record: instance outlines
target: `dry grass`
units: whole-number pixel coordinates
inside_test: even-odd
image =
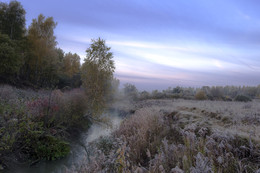
[[[170,100],[169,100],[149,100],[136,103],[136,113],[124,120],[118,130],[113,133],[113,135],[100,145],[100,141],[92,145],[92,151],[94,155],[92,161],[88,161],[82,164],[75,172],[160,172],[171,172],[175,173],[188,172],[196,173],[205,172],[224,172],[228,173],[233,172],[255,172],[260,171],[260,126],[259,122],[260,116],[260,102],[254,101],[250,103],[211,101]]]
[[[149,107],[154,109],[158,111],[171,112],[178,110],[183,114],[191,114],[191,117],[196,119],[196,121],[205,122],[209,123],[215,129],[220,131],[229,132],[235,135],[236,134],[251,136],[255,141],[260,141],[260,101],[254,101],[250,103],[238,102],[211,101],[205,101],[183,100],[150,100],[142,102],[136,106],[139,107]]]

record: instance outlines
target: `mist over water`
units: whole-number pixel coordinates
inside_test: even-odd
[[[123,119],[115,115],[111,115],[113,116],[110,116],[110,121],[111,125],[110,126],[101,124],[93,124],[90,129],[89,129],[87,134],[86,143],[92,142],[102,136],[106,136],[110,135],[112,131],[119,127],[120,124],[122,120]]]

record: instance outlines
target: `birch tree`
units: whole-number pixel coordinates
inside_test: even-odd
[[[95,117],[101,114],[105,107],[107,103],[107,99],[111,91],[111,87],[113,78],[113,74],[115,67],[113,59],[113,55],[110,51],[111,48],[106,46],[105,41],[99,38],[93,41],[92,39],[92,43],[86,51],[87,55],[82,66],[82,80],[86,95],[88,99],[88,105],[91,115]]]

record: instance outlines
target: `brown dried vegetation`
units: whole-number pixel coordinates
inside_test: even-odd
[[[244,109],[245,103],[229,103],[202,101],[195,101],[149,100],[140,102],[136,105],[137,111],[131,116],[123,121],[118,129],[110,137],[103,141],[102,146],[92,143],[92,150],[94,155],[90,160],[83,163],[73,171],[77,172],[134,172],[138,173],[149,172],[167,172],[178,173],[189,172],[193,173],[222,172],[226,173],[237,172],[257,172],[260,168],[260,150],[259,125],[256,120],[259,120],[259,102],[253,102],[249,109]],[[109,146],[109,150],[104,146]]]

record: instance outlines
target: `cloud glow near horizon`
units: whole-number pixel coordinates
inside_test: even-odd
[[[114,54],[116,69],[115,76],[123,83],[132,83],[142,90],[163,89],[176,86],[190,86],[194,87],[208,85],[256,85],[260,84],[260,12],[258,9],[260,2],[251,0],[247,1],[233,0],[228,1],[222,0],[194,0],[190,1],[174,0],[164,0],[160,1],[150,0],[145,0],[141,1],[137,0],[128,1],[116,0],[100,0],[78,1],[59,0],[53,1],[49,0],[43,1],[37,0],[33,1],[25,0],[20,0],[26,11],[27,26],[31,23],[32,19],[37,17],[41,13],[47,16],[52,16],[58,23],[55,33],[58,43],[58,47],[62,48],[65,52],[71,52],[79,54],[83,60],[85,56],[85,51],[89,46],[91,39],[100,37],[104,39]]]

